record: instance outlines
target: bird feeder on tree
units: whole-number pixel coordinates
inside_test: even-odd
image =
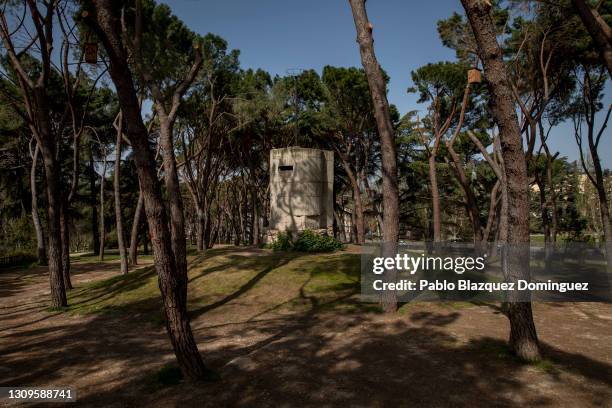
[[[477,68],[473,68],[468,71],[468,83],[471,84],[480,83],[482,79],[481,76],[481,71]]]

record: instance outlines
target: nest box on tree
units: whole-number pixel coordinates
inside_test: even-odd
[[[468,82],[469,84],[480,83],[481,81],[481,71],[477,68],[473,68],[468,71]]]
[[[97,64],[98,42],[86,41],[83,48],[84,58],[85,62],[91,64]],[[86,9],[80,14],[85,19],[89,17],[89,13]]]
[[[97,62],[98,45],[94,42],[86,42],[84,45],[84,58],[86,63],[92,64],[96,64]]]

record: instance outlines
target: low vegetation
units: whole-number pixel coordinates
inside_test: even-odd
[[[343,244],[332,236],[322,235],[310,230],[305,230],[298,233],[298,234],[295,240],[290,232],[280,232],[277,237],[268,247],[276,251],[287,251],[310,252],[314,253],[319,252],[332,252],[343,248]]]

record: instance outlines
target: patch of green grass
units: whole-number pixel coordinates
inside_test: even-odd
[[[36,282],[36,279],[32,276],[23,276],[19,279],[24,282],[30,284],[31,284]]]
[[[554,362],[548,359],[542,359],[542,360],[532,363],[528,363],[532,366],[540,370],[549,374],[556,374],[560,371],[559,369]]]
[[[292,252],[283,253],[268,251],[253,252],[240,248],[215,248],[195,257],[190,257],[190,268],[188,272],[188,308],[194,317],[225,306],[230,303],[234,305],[248,304],[264,313],[271,312],[288,313],[321,312],[331,310],[349,313],[358,312],[380,312],[378,304],[365,304],[357,301],[360,284],[360,258],[359,254],[341,253],[323,255]],[[157,278],[154,268],[150,266],[132,271],[126,275],[120,275],[117,266],[117,275],[106,279],[93,282],[69,292],[69,305],[64,311],[77,314],[114,313],[128,313],[156,325],[163,325],[165,321],[163,314]]]
[[[58,307],[52,306],[48,306],[50,307],[45,308],[45,311],[52,313],[61,312],[65,312],[70,310],[70,308],[68,307],[62,306]]]
[[[462,310],[471,308],[475,306],[475,304],[471,302],[467,301],[446,301],[444,302],[440,302],[440,306],[450,309],[455,310]]]
[[[155,312],[160,310],[160,296],[155,272],[153,267],[146,267],[131,272],[126,275],[119,275],[106,279],[90,283],[82,288],[69,292],[68,299],[69,304],[67,311],[77,314],[105,313],[127,311],[132,312]],[[153,318],[156,313],[150,313],[149,317]]]
[[[103,262],[99,260],[99,255],[95,255],[93,252],[85,253],[71,254],[71,261],[81,263],[91,263],[104,262],[119,261],[120,257],[118,250],[107,250],[106,249]],[[149,255],[139,254],[138,256],[138,260],[151,260],[154,258],[150,253]]]
[[[511,361],[517,364],[533,367],[540,371],[550,374],[555,374],[560,371],[556,364],[551,360],[546,358],[533,362],[526,361],[516,356],[510,349],[507,344],[501,343],[489,343],[487,344],[479,344],[478,349],[484,353],[490,354],[494,354],[498,359]]]

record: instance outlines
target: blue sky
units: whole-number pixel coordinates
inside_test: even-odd
[[[164,2],[193,30],[202,34],[210,32],[220,35],[228,41],[230,47],[241,50],[241,65],[246,68],[261,68],[273,74],[285,75],[290,68],[315,69],[320,72],[325,65],[344,66],[361,66],[358,48],[355,39],[355,29],[348,0],[171,0]],[[368,0],[367,5],[369,17],[374,27],[375,48],[379,62],[391,77],[388,97],[390,102],[396,105],[403,115],[407,111],[426,108],[416,103],[416,94],[407,94],[406,89],[411,86],[410,72],[426,63],[454,59],[454,52],[441,45],[436,29],[437,20],[450,16],[454,11],[462,12],[459,0],[433,0],[417,3],[406,0]],[[578,158],[571,124],[560,125],[551,134],[551,147],[573,160]],[[612,123],[604,135],[599,151],[607,168],[612,166]],[[607,104],[612,103],[612,87],[608,86]]]

